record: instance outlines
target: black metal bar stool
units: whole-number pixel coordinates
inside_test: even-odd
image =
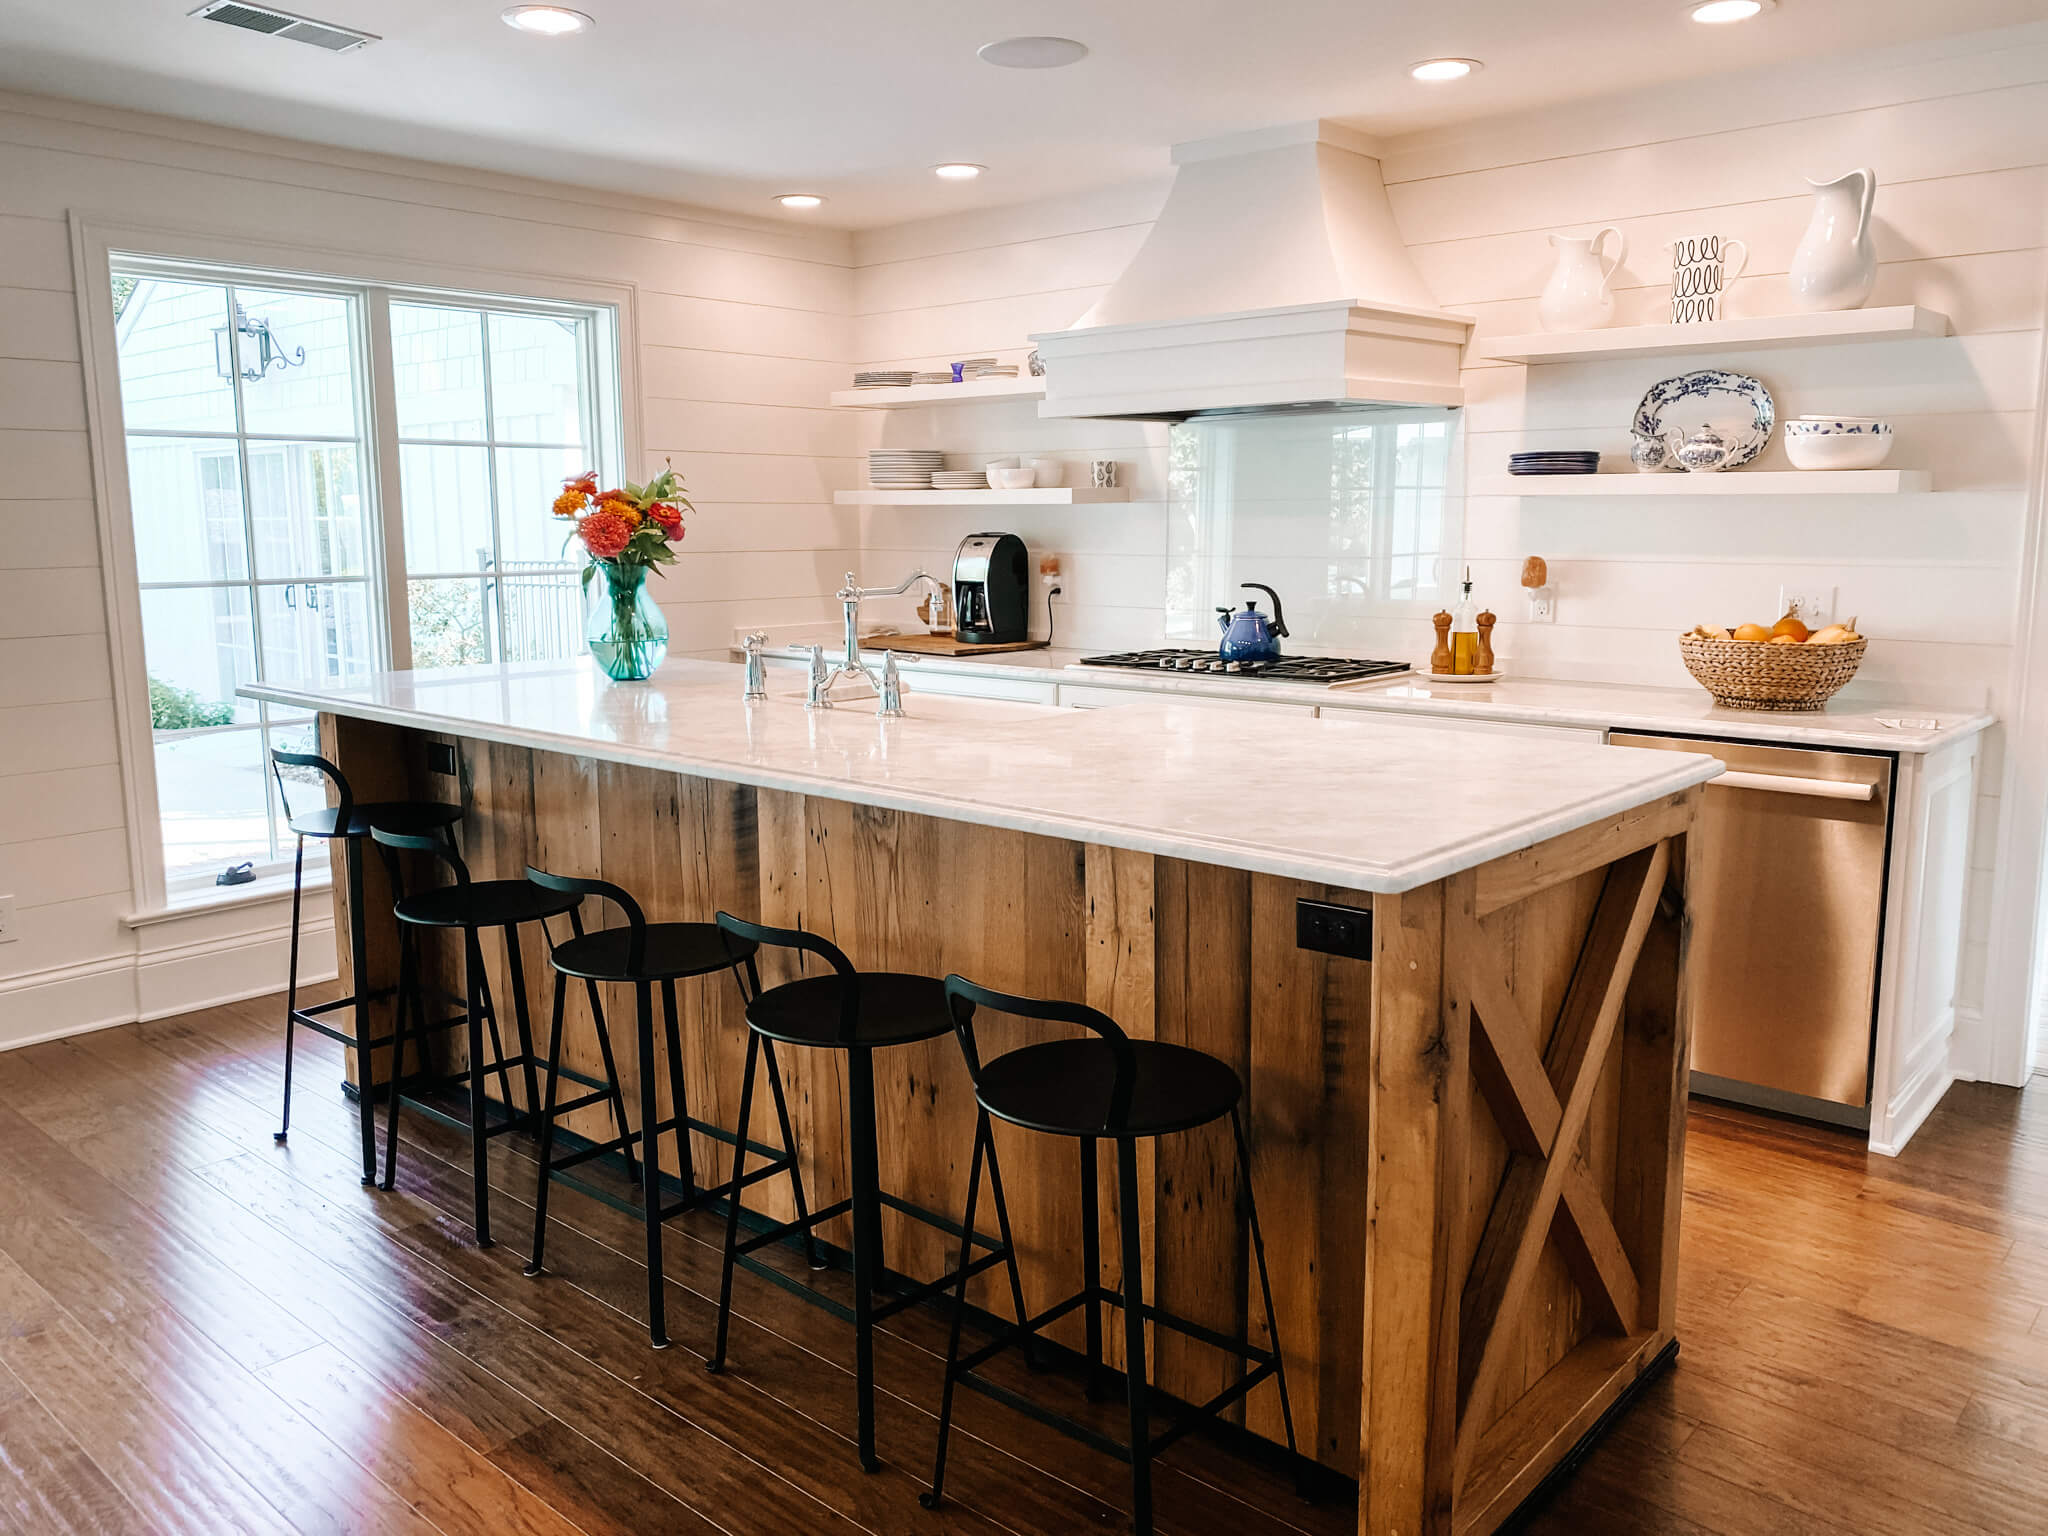
[[[872,1057],[876,1050],[938,1038],[954,1027],[939,978],[896,972],[859,972],[835,945],[808,932],[763,926],[720,911],[717,926],[754,944],[792,948],[822,957],[832,971],[754,992],[747,1001],[749,1033],[763,1042],[845,1052],[850,1196],[820,1210],[738,1240],[739,1199],[729,1200],[716,1340],[709,1370],[724,1368],[734,1265],[740,1262],[855,1326],[859,1461],[867,1471],[875,1471],[873,1326],[998,1264],[1006,1264],[1017,1317],[1023,1320],[1023,1295],[1000,1178],[991,1145],[987,1159],[1001,1240],[992,1239],[880,1189]],[[819,1224],[851,1213],[854,1305],[850,1311],[816,1289],[794,1284],[778,1271],[748,1258],[753,1251],[797,1233],[809,1237]],[[884,1205],[961,1240],[963,1256],[957,1269],[921,1285],[890,1273],[885,1264],[880,1214]],[[742,1095],[732,1185],[743,1188],[753,1061],[751,1051]],[[877,1291],[890,1297],[877,1305]]]
[[[1004,995],[953,975],[943,987],[979,1104],[974,1164],[962,1227],[971,1231],[978,1192],[979,1166],[991,1116],[1046,1134],[1080,1139],[1084,1286],[1062,1302],[1000,1331],[992,1342],[962,1359],[959,1348],[966,1290],[958,1288],[947,1358],[931,1490],[920,1501],[933,1509],[942,1497],[954,1388],[960,1382],[1131,1464],[1132,1518],[1138,1536],[1152,1532],[1150,1463],[1158,1453],[1272,1376],[1278,1384],[1288,1448],[1302,1476],[1285,1379],[1241,1111],[1242,1083],[1227,1062],[1186,1046],[1129,1038],[1111,1018],[1085,1005]],[[1271,1348],[1262,1349],[1144,1303],[1136,1151],[1139,1140],[1193,1129],[1228,1116],[1232,1125]],[[1026,1345],[1053,1321],[1084,1308],[1089,1396],[1093,1399],[1103,1378],[1101,1308],[1105,1303],[1122,1309],[1124,1324],[1129,1440],[1117,1441],[976,1374],[978,1367],[1013,1344]],[[1159,1435],[1152,1435],[1144,1325],[1147,1320],[1240,1358],[1254,1367],[1204,1404],[1185,1409]],[[1073,1024],[1091,1032],[1093,1038],[1040,1041],[980,1063],[972,1028],[977,1005],[1025,1018]],[[1123,1291],[1101,1285],[1096,1143],[1106,1138],[1116,1144]]]
[[[428,1032],[464,1025],[467,1031],[467,1067],[439,1078],[436,1088],[467,1084],[474,1183],[474,1228],[479,1247],[491,1247],[487,1139],[514,1129],[533,1126],[539,1119],[539,1084],[518,928],[570,911],[579,898],[546,889],[524,879],[474,881],[451,839],[404,834],[373,827],[371,835],[385,854],[401,933],[399,1012],[393,1081],[401,1081],[407,1041],[423,1052]],[[421,977],[417,929],[461,930],[464,945],[465,1005],[462,1014],[430,1023],[426,1016],[426,988]],[[516,1056],[506,1057],[478,936],[486,927],[503,930],[520,1048]],[[398,852],[427,853],[450,867],[455,883],[406,892]],[[394,1187],[400,1101],[459,1129],[463,1122],[412,1095],[395,1091],[388,1120],[384,1189]],[[485,1076],[494,1071],[499,1077],[506,1117],[494,1126],[488,1123]],[[527,1110],[516,1110],[509,1069],[522,1069]],[[488,1025],[494,1065],[485,1066],[483,1032]]]
[[[397,1031],[396,1014],[392,1034],[369,1036],[369,1003],[391,994],[392,988],[373,989],[365,985],[368,967],[361,843],[377,827],[413,835],[443,834],[463,816],[459,805],[424,802],[357,802],[339,767],[319,756],[273,749],[269,757],[280,803],[296,839],[287,993],[283,1109],[276,1141],[285,1141],[289,1133],[296,1025],[304,1025],[357,1051],[364,1185],[376,1180],[374,1051],[393,1042]],[[351,936],[352,994],[302,1009],[297,1002],[297,966],[300,946],[304,850],[308,838],[344,841]],[[286,770],[313,771],[335,787],[336,804],[293,813],[285,786]],[[325,1022],[323,1015],[345,1009],[353,1011],[354,1030],[339,1029]]]
[[[549,1185],[578,1164],[618,1151],[625,1157],[628,1173],[641,1183],[647,1254],[650,1334],[655,1348],[667,1348],[661,1226],[668,1220],[721,1198],[735,1199],[743,1187],[787,1172],[800,1222],[808,1213],[782,1081],[771,1043],[765,1051],[768,1079],[783,1141],[782,1149],[754,1146],[769,1159],[762,1167],[726,1183],[706,1188],[696,1182],[690,1138],[692,1130],[736,1146],[736,1134],[688,1115],[675,982],[730,969],[744,1000],[759,993],[752,941],[726,933],[716,923],[648,922],[636,900],[626,890],[602,880],[563,876],[528,867],[527,879],[552,893],[609,900],[621,910],[626,925],[585,932],[579,905],[568,909],[573,936],[559,943],[548,933],[556,979],[544,1095],[534,1239],[527,1275],[543,1274]],[[633,986],[639,1071],[640,1130],[628,1130],[615,1059],[596,986],[601,982]],[[560,1065],[568,981],[573,977],[584,981],[606,1075],[601,1081]],[[556,1116],[606,1101],[612,1103],[618,1136],[562,1156],[554,1154]],[[668,1119],[657,1119],[653,987],[661,986],[671,1111]],[[663,1199],[657,1140],[664,1131],[674,1135],[683,1194],[672,1202]],[[565,1077],[594,1091],[565,1105],[557,1101],[559,1080]],[[759,1041],[750,1031],[744,1078],[746,1095],[751,1097]],[[633,1148],[638,1142],[640,1158],[636,1175]]]

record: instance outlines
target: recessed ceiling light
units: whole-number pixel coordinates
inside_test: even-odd
[[[937,165],[932,168],[935,175],[943,179],[954,180],[970,180],[979,176],[987,168],[979,164],[963,162],[950,162]]]
[[[1705,2],[1692,6],[1689,13],[1694,22],[1710,25],[1733,23],[1752,18],[1775,5],[1775,0],[1705,0]]]
[[[1429,82],[1441,82],[1464,78],[1482,67],[1480,61],[1464,58],[1447,57],[1421,61],[1411,66],[1410,74],[1417,80]]]
[[[820,195],[804,193],[792,193],[776,196],[775,201],[787,209],[811,209],[821,205],[826,200]]]
[[[501,18],[508,26],[527,32],[548,36],[564,36],[589,30],[594,24],[594,18],[580,11],[560,6],[541,4],[521,4],[509,7],[501,13]]]
[[[1086,56],[1089,51],[1085,45],[1072,39],[1046,36],[1025,36],[1005,39],[990,43],[977,50],[979,57],[992,65],[1020,69],[1045,69],[1061,67],[1075,63]]]

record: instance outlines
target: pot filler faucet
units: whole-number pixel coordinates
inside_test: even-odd
[[[878,700],[878,712],[885,716],[901,716],[901,689],[893,652],[885,652],[883,668],[879,674],[859,660],[858,609],[862,599],[903,595],[920,581],[927,582],[942,596],[946,590],[942,581],[920,568],[893,587],[861,588],[853,571],[846,572],[844,585],[835,595],[842,604],[844,621],[844,656],[836,666],[826,669],[821,647],[814,647],[806,706],[810,708],[831,708],[830,689],[843,678],[860,677],[874,689]]]

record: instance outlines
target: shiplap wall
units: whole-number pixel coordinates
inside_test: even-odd
[[[518,293],[521,274],[637,286],[641,437],[649,467],[672,453],[697,501],[684,560],[656,585],[679,651],[721,651],[736,623],[819,619],[858,538],[854,514],[832,507],[832,490],[849,485],[856,422],[822,406],[849,359],[850,247],[844,234],[761,224],[638,200],[324,148],[40,98],[0,94],[0,892],[16,897],[18,942],[0,945],[0,1042],[153,1010],[147,972],[167,983],[163,1005],[205,998],[210,977],[232,976],[237,935],[260,936],[259,981],[272,986],[283,973],[275,906],[132,933],[119,920],[140,902],[130,885],[67,217],[74,210],[144,226],[328,252],[327,272],[376,279],[383,261],[473,275],[476,286]]]
[[[1951,314],[1957,335],[1937,341],[1731,353],[1727,358],[1467,369],[1466,458],[1470,472],[1497,472],[1516,448],[1592,445],[1626,454],[1628,417],[1645,386],[1667,373],[1712,362],[1757,373],[1773,388],[1780,412],[1883,412],[1898,428],[1893,463],[1933,470],[1935,494],[1644,503],[1473,497],[1464,506],[1464,538],[1481,594],[1503,615],[1496,643],[1515,669],[1531,675],[1686,685],[1670,636],[1700,620],[1772,619],[1780,585],[1833,588],[1873,641],[1856,688],[1866,697],[2006,708],[2031,455],[2040,436],[2038,389],[2048,226],[2048,28],[2035,27],[1695,84],[1390,143],[1383,165],[1398,226],[1442,304],[1478,316],[1480,335],[1537,330],[1536,300],[1553,262],[1547,233],[1619,225],[1629,252],[1616,281],[1621,324],[1665,319],[1670,238],[1707,231],[1744,238],[1753,255],[1730,312],[1760,314],[1789,309],[1784,275],[1811,208],[1803,176],[1829,177],[1866,163],[1878,171],[1876,304],[1916,302]],[[861,235],[855,242],[855,346],[863,360],[920,363],[983,353],[1022,357],[1025,334],[1078,319],[1138,247],[1166,190],[1160,183]],[[934,510],[868,509],[862,521],[868,577],[890,577],[913,560],[945,560],[958,533],[985,518],[1064,558],[1060,637],[1086,645],[1157,643],[1165,560],[1164,430],[1140,425],[1037,423],[1028,403],[875,413],[865,444],[937,445],[962,454],[1047,451],[1078,461],[1099,450],[1137,464],[1140,501],[1132,506],[993,510],[961,517]],[[2000,737],[1994,732],[1983,763],[1962,996],[1967,1007],[1982,995],[1988,898],[1997,845]],[[1554,625],[1518,623],[1518,571],[1526,554],[1545,555],[1561,602]],[[1426,654],[1427,623],[1389,623],[1386,644]],[[1775,444],[1763,467],[1786,467]]]

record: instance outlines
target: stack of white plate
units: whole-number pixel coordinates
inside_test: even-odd
[[[1017,365],[1003,365],[991,361],[963,365],[962,374],[964,379],[1016,377],[1019,371]]]
[[[932,371],[916,371],[911,376],[911,384],[918,385],[950,384],[953,380],[950,370],[936,370]]]
[[[868,370],[855,372],[853,383],[855,388],[890,387],[898,388],[907,387],[912,383],[913,373],[908,370]]]
[[[931,486],[935,489],[976,490],[989,488],[985,469],[977,468],[968,470],[936,470],[930,476]]]
[[[872,488],[931,489],[933,482],[933,473],[944,469],[944,453],[940,450],[877,450],[870,453],[869,481]]]

